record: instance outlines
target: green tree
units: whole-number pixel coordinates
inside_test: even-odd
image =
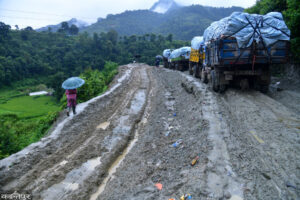
[[[75,25],[73,23],[69,29],[69,34],[72,35],[77,35],[79,31],[78,27]]]

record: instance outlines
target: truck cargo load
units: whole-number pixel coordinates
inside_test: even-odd
[[[190,75],[194,74],[195,77],[199,77],[200,75],[200,69],[205,56],[204,50],[203,46],[204,46],[203,36],[197,36],[193,38],[191,42],[191,52],[189,60],[189,73]]]
[[[182,71],[187,70],[189,65],[189,60],[191,51],[191,47],[182,47],[178,49],[176,49],[174,50],[169,57],[169,64],[170,68],[176,69]]]
[[[165,68],[169,68],[169,64],[168,60],[172,52],[172,49],[165,49],[163,52],[163,60],[164,66]]]
[[[233,12],[230,16],[222,19],[218,21],[212,23],[204,32],[204,41],[206,44],[213,40],[219,39],[223,37],[235,37],[239,48],[245,48],[251,46],[254,40],[257,43],[262,42],[267,48],[278,41],[282,40],[289,41],[290,39],[290,31],[286,25],[284,21],[281,13],[277,12],[271,12],[265,15],[251,14],[239,12]]]
[[[281,13],[273,12],[263,15],[251,14],[235,12],[229,16],[211,24],[204,32],[205,54],[205,58],[202,66],[201,79],[205,80],[208,79],[215,91],[224,91],[228,85],[237,85],[244,90],[250,86],[258,89],[263,92],[267,92],[271,77],[270,68],[272,64],[283,64],[289,61],[289,46],[290,32],[283,20]]]

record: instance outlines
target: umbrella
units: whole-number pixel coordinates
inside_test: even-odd
[[[160,55],[158,55],[154,58],[158,59],[162,59],[164,58]]]
[[[78,77],[73,77],[69,78],[62,83],[62,88],[67,89],[74,89],[82,86],[85,82],[84,80]]]

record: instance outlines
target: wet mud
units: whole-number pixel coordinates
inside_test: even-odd
[[[151,67],[144,64],[130,64],[120,67],[120,72],[106,93],[79,106],[77,115],[67,118],[64,113],[47,136],[37,143],[31,145],[20,152],[0,161],[0,191],[27,191],[33,195],[33,199],[132,200],[163,200],[173,198],[178,199],[185,194],[190,194],[195,199],[300,199],[300,136],[299,132],[300,114],[292,108],[298,108],[297,100],[291,101],[289,107],[279,100],[254,91],[243,92],[231,89],[222,95],[212,92],[209,87],[193,77],[181,72]],[[300,94],[293,94],[295,100]]]

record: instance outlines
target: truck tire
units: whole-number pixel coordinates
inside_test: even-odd
[[[175,70],[177,70],[178,72],[179,68],[179,63],[175,63]]]
[[[179,71],[183,71],[183,67],[182,63],[179,63],[178,65],[178,69]]]
[[[193,75],[193,71],[192,64],[190,61],[189,66],[189,74],[192,75]]]
[[[220,84],[219,88],[219,92],[222,93],[224,93],[226,91],[227,87],[228,86],[224,84]]]
[[[260,91],[265,94],[269,91],[269,86],[267,85],[260,85]]]
[[[201,79],[202,83],[208,84],[206,83],[208,83],[208,79],[206,71],[203,69],[201,71]]]
[[[198,66],[196,65],[194,65],[193,70],[194,68],[193,72],[194,70],[194,77],[199,78],[200,78],[199,73],[200,75],[199,71],[200,71]]]
[[[211,82],[212,88],[215,92],[219,92],[219,87],[218,82],[217,78],[218,80],[218,77],[214,69],[213,71],[212,69],[211,74]]]

